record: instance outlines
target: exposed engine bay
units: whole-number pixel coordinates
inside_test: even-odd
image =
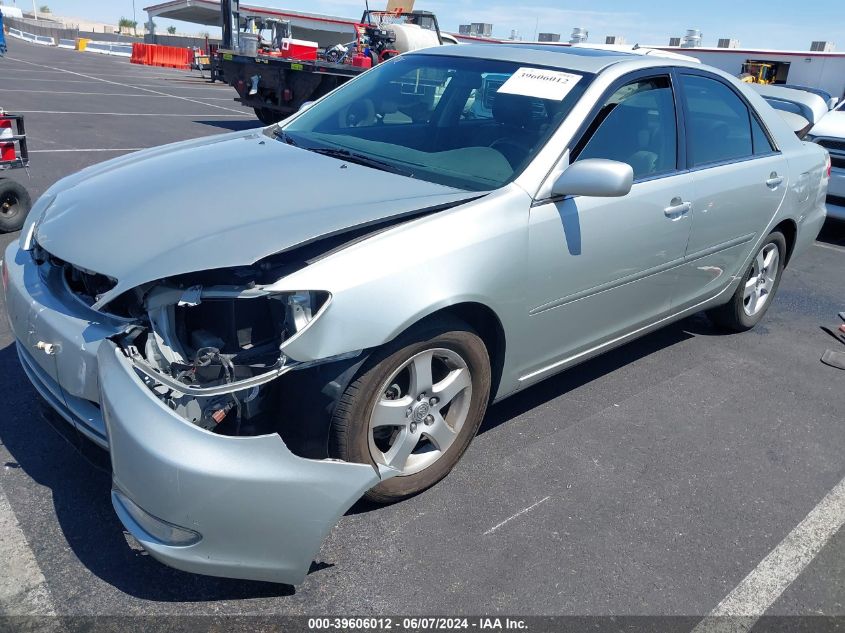
[[[46,274],[57,279],[78,302],[126,323],[120,334],[110,337],[130,360],[139,377],[165,405],[187,421],[215,433],[234,436],[252,436],[278,433],[292,451],[301,456],[319,459],[329,457],[326,437],[335,402],[367,355],[361,350],[312,362],[299,362],[284,355],[283,346],[306,329],[331,303],[330,293],[323,290],[278,290],[279,281],[325,257],[405,221],[464,203],[460,200],[330,234],[247,265],[181,274],[141,284],[102,303],[102,299],[117,286],[117,280],[62,260],[32,241],[31,256]],[[308,425],[293,423],[308,418]]]
[[[137,324],[129,327],[120,342],[148,386],[172,409],[191,422],[208,430],[229,435],[255,435],[278,431],[278,391],[272,381],[300,364],[290,362],[280,349],[283,343],[303,330],[329,299],[328,293],[307,291],[281,293],[270,291],[257,279],[241,280],[240,284],[228,283],[236,280],[199,279],[193,275],[186,279],[175,279],[133,290],[135,302],[124,304],[128,307],[144,310]],[[123,302],[131,302],[131,298],[123,297]]]
[[[276,379],[294,370],[305,370],[315,365],[289,360],[281,350],[284,343],[303,331],[331,300],[328,291],[272,291],[273,283],[308,263],[276,256],[249,266],[186,274],[144,284],[118,296],[103,311],[128,323],[124,331],[113,339],[127,355],[144,383],[171,409],[188,421],[212,432],[237,436],[282,433],[281,387]],[[36,244],[31,254],[36,262],[59,274],[68,292],[90,307],[115,284],[111,278],[76,267],[47,253]]]

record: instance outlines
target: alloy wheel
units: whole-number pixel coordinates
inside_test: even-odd
[[[416,354],[401,365],[382,386],[370,416],[368,434],[370,453],[376,462],[400,471],[401,475],[412,475],[430,466],[443,456],[456,439],[468,416],[472,392],[472,381],[467,363],[456,351],[444,348],[433,348]]]
[[[752,271],[745,285],[743,296],[743,307],[746,315],[752,316],[760,312],[770,299],[779,271],[779,250],[777,244],[769,243],[758,253],[752,265]]]

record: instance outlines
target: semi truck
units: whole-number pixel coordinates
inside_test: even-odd
[[[241,16],[239,0],[222,0],[221,5],[223,32],[222,44],[212,58],[212,81],[225,81],[237,91],[236,101],[254,110],[257,117],[265,124],[275,123],[295,112],[305,103],[318,99],[349,79],[396,55],[412,50],[457,42],[452,36],[441,33],[435,14],[425,11],[379,11],[366,9],[359,22],[350,21],[350,36],[355,39],[346,44],[323,46],[318,42],[297,39],[288,20]]]

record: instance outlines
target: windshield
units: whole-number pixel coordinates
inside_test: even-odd
[[[284,127],[277,135],[284,142],[353,162],[452,187],[481,191],[499,188],[513,179],[523,170],[570,111],[591,80],[592,75],[503,61],[430,55],[405,55],[389,60],[332,93]]]

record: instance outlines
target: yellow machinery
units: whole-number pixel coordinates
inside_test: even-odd
[[[741,73],[739,77],[741,81],[748,83],[771,84],[775,83],[776,69],[773,64],[758,62],[747,62],[742,65]]]

